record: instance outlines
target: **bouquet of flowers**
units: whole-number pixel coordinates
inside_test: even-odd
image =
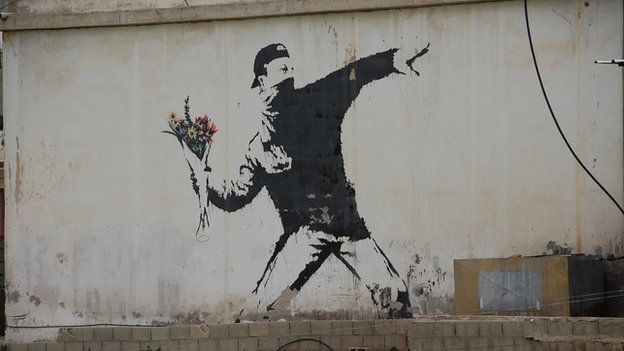
[[[175,135],[183,150],[184,156],[189,166],[191,174],[192,187],[199,199],[200,215],[199,224],[196,233],[196,238],[199,242],[208,240],[207,230],[209,226],[208,209],[209,204],[208,197],[208,173],[210,169],[207,164],[208,157],[214,138],[214,134],[219,130],[216,126],[206,114],[197,117],[193,120],[190,115],[189,96],[185,98],[184,113],[183,117],[178,116],[175,112],[170,113],[168,123],[170,130],[164,131],[164,133]]]
[[[206,114],[196,117],[194,121],[190,118],[189,96],[184,100],[184,118],[180,117],[174,112],[170,112],[168,123],[171,130],[165,132],[175,135],[180,142],[184,142],[191,152],[196,155],[198,159],[203,160],[205,155],[209,151],[214,139],[214,134],[219,130],[216,126]]]

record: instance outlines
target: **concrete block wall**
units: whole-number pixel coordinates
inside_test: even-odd
[[[267,351],[280,349],[291,351],[318,351],[325,350],[344,351],[354,348],[374,350],[420,351],[443,350],[624,350],[624,319],[550,318],[506,318],[471,317],[462,319],[446,318],[429,318],[406,320],[316,321],[270,322],[160,327],[88,327],[60,329],[56,341],[15,344],[9,344],[10,351],[237,351]]]

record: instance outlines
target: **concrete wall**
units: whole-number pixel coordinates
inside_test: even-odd
[[[623,217],[572,160],[550,120],[533,71],[520,0],[495,3],[370,12],[130,27],[5,32],[4,51],[7,184],[6,243],[8,325],[19,326],[54,326],[93,323],[139,324],[221,322],[262,317],[296,319],[343,319],[385,316],[371,300],[371,291],[334,255],[324,262],[303,287],[270,313],[265,308],[291,284],[316,251],[308,245],[324,234],[303,230],[293,235],[277,258],[267,285],[252,293],[283,230],[280,214],[265,187],[247,207],[230,214],[210,206],[208,241],[197,241],[198,201],[179,142],[166,131],[169,111],[183,112],[183,100],[188,94],[193,115],[208,113],[220,127],[209,157],[212,185],[237,175],[251,139],[260,128],[262,106],[256,90],[251,90],[253,60],[259,49],[274,42],[287,45],[294,67],[295,87],[302,87],[360,58],[396,47],[409,54],[431,42],[430,51],[415,63],[420,74],[392,75],[365,86],[343,119],[341,138],[346,175],[353,184],[358,211],[399,276],[389,274],[383,258],[368,239],[341,244],[350,263],[364,282],[395,288],[397,280],[405,280],[414,314],[453,313],[452,259],[529,255],[561,251],[623,255]],[[535,1],[530,4],[535,43],[547,89],[564,130],[587,165],[621,203],[623,191],[622,146],[622,78],[620,68],[594,65],[592,60],[622,56],[622,3],[614,0],[593,1]],[[21,341],[55,337],[56,329],[8,329],[8,340]],[[397,289],[387,298],[395,302]]]

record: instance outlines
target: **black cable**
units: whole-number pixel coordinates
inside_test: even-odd
[[[281,350],[285,347],[291,344],[302,341],[312,341],[317,342],[322,345],[323,345],[329,349],[329,350],[334,351],[334,349],[326,343],[318,339],[310,338],[299,338],[301,339],[296,339],[286,343],[278,348],[276,351],[280,351]]]
[[[37,329],[60,328],[70,328],[93,327],[135,327],[144,328],[165,327],[170,325],[161,325],[163,326],[156,325],[126,324],[104,323],[94,323],[92,324],[66,325],[56,325],[34,326],[26,326],[10,325],[8,323],[5,327],[15,329]]]
[[[546,91],[544,86],[537,61],[532,39],[529,21],[527,0],[524,0],[524,7],[527,33],[535,69],[543,95],[553,120],[559,132],[567,147],[578,163],[587,174],[612,201],[624,216],[624,210],[614,198],[598,180],[594,176],[587,168],[580,159],[575,152],[567,139],[560,126],[551,105]]]
[[[14,0],[2,6],[0,6],[0,10],[4,9],[5,8],[18,2],[20,0]]]

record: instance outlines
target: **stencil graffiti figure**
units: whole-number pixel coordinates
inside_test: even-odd
[[[257,294],[260,288],[266,285],[275,266],[277,257],[291,245],[296,245],[291,238],[301,230],[307,230],[312,236],[306,243],[310,250],[309,260],[299,272],[294,275],[284,291],[265,307],[270,311],[287,305],[328,258],[335,257],[358,279],[367,287],[378,310],[393,318],[411,316],[409,298],[406,286],[393,265],[372,236],[357,208],[354,188],[346,178],[341,140],[341,127],[347,111],[365,85],[393,74],[418,73],[414,67],[416,59],[427,53],[430,45],[401,59],[406,53],[398,49],[391,49],[359,59],[304,87],[295,88],[292,63],[286,47],[281,44],[272,44],[260,49],[255,58],[253,69],[255,76],[251,88],[257,90],[263,102],[262,129],[252,137],[242,166],[237,177],[215,187],[207,181],[210,171],[206,159],[200,159],[189,152],[185,154],[200,193],[208,195],[206,200],[219,208],[229,212],[237,211],[250,203],[262,188],[266,188],[279,214],[283,228],[253,292]],[[387,273],[390,283],[382,286],[374,277],[360,275],[354,264],[354,249],[361,257],[377,257]]]

